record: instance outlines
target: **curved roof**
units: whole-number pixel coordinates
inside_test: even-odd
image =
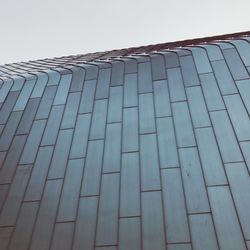
[[[0,67],[0,250],[118,250],[189,250],[193,249],[212,250],[243,250],[250,246],[250,47],[250,32],[222,36],[98,53],[9,64]]]

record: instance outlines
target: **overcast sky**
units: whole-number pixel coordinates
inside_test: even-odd
[[[0,0],[0,64],[69,55],[123,48],[181,40],[250,30],[250,0],[166,0]]]

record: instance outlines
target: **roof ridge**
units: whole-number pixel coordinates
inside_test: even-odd
[[[110,63],[119,60],[127,59],[139,56],[144,56],[152,54],[150,53],[155,53],[171,51],[176,51],[179,49],[184,49],[184,47],[189,47],[207,44],[239,39],[244,39],[244,37],[250,37],[250,31],[244,31],[246,32],[241,32],[200,38],[190,39],[180,41],[163,43],[158,44],[135,47],[113,50],[101,52],[89,53],[85,54],[56,57],[49,59],[41,59],[24,62],[5,64],[0,67],[0,77],[11,77],[15,75],[17,77],[23,74],[35,73],[44,72],[44,74],[46,70],[56,70],[60,68],[65,70],[74,67],[84,67],[84,65],[94,65],[98,66],[101,64]]]

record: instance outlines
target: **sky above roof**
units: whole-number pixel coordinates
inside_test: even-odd
[[[206,0],[152,0],[80,0],[0,0],[0,64],[24,61],[93,52],[175,41],[194,38],[246,31],[250,30],[250,17],[249,13],[250,5],[250,0]]]

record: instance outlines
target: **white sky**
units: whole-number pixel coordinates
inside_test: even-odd
[[[181,40],[250,30],[250,0],[170,0],[0,0],[0,64],[69,55],[123,48]]]

